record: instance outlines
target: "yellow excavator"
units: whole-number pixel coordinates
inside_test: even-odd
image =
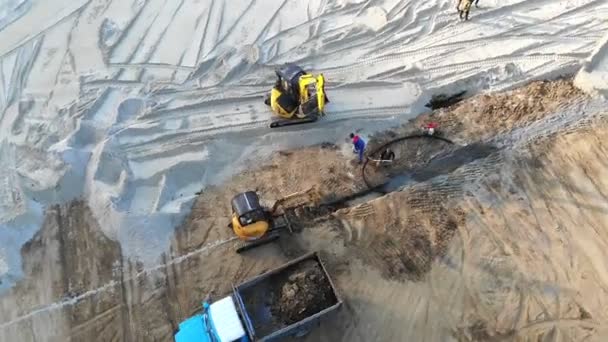
[[[324,87],[325,83],[325,77],[320,73],[317,77],[305,71],[297,65],[289,64],[281,68],[275,70],[277,80],[269,95],[265,97],[265,104],[271,107],[273,113],[280,118],[272,122],[269,127],[273,128],[314,122],[321,116],[325,115],[324,109],[329,100],[326,95]]]
[[[246,191],[238,194],[232,198],[231,203],[232,210],[231,221],[228,225],[234,232],[242,242],[237,246],[236,251],[238,253],[263,245],[278,239],[280,236],[280,230],[287,228],[290,233],[293,233],[293,229],[284,210],[279,209],[288,207],[292,208],[315,200],[318,196],[314,187],[305,191],[295,193],[278,200],[274,203],[273,207],[269,209],[261,205],[257,192],[253,191]]]

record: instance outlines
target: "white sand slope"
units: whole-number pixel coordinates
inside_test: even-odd
[[[7,26],[11,23],[17,19],[26,12],[28,11],[31,5],[31,1],[25,0],[5,0],[0,8],[0,30]]]
[[[19,247],[36,229],[20,228],[19,222],[40,223],[41,207],[85,196],[106,233],[122,243],[125,255],[154,263],[198,190],[244,167],[244,162],[266,155],[269,151],[326,141],[342,141],[351,129],[364,128],[363,133],[414,117],[433,93],[454,90],[488,91],[509,88],[533,79],[555,76],[577,70],[608,31],[608,2],[597,0],[569,1],[482,0],[479,9],[473,8],[470,22],[459,23],[453,1],[343,0],[278,1],[274,0],[124,0],[34,1],[2,2],[0,11],[0,72],[0,231],[11,231],[10,235],[0,233],[1,259],[12,260],[0,286],[7,286],[19,273]],[[314,125],[271,132],[267,127],[270,113],[260,99],[272,84],[274,66],[291,61],[327,75],[330,101],[327,119]]]
[[[582,69],[578,73],[575,79],[575,84],[580,88],[592,94],[601,95],[608,99],[608,34],[606,34],[604,38],[598,43],[597,47],[583,65]]]

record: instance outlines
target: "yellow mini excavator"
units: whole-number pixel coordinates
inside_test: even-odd
[[[276,201],[271,209],[266,208],[261,205],[258,194],[254,191],[248,191],[237,194],[231,201],[232,213],[231,221],[229,226],[241,241],[236,250],[237,254],[276,240],[280,237],[279,233],[283,228],[287,228],[290,233],[294,233],[292,227],[284,211],[279,212],[279,207],[285,207],[286,203],[291,202],[290,207],[298,206],[294,201],[305,202],[315,201],[313,195],[315,188],[293,194]]]
[[[275,70],[277,81],[270,93],[265,99],[265,104],[271,107],[273,113],[281,118],[273,121],[270,125],[271,128],[315,122],[319,116],[325,116],[324,112],[325,104],[330,102],[325,93],[324,85],[325,81],[323,74],[316,76],[306,72],[298,66],[289,64],[279,69]]]

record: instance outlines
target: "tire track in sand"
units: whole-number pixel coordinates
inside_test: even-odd
[[[270,122],[267,117],[263,119],[255,120],[241,123],[227,124],[222,126],[214,125],[194,130],[189,130],[185,132],[171,132],[167,134],[171,136],[161,136],[152,140],[141,143],[130,145],[121,145],[122,150],[129,153],[133,157],[149,151],[148,145],[158,146],[161,151],[165,151],[189,145],[203,142],[210,139],[214,139],[224,134],[247,131],[256,131],[261,135],[273,132],[277,129],[268,128]],[[374,113],[373,119],[379,120],[396,115],[402,114],[405,110],[399,106],[389,106],[391,107],[376,108],[372,110],[365,108],[329,113],[324,117],[319,119],[318,123],[326,125],[331,123],[335,123],[348,120],[370,118],[370,110]],[[216,118],[213,123],[226,121]]]
[[[237,237],[233,237],[227,239],[215,241],[207,244],[202,247],[158,265],[144,269],[136,273],[134,276],[112,281],[100,287],[85,292],[76,296],[70,297],[66,297],[56,302],[35,309],[24,315],[19,316],[11,320],[0,323],[0,329],[6,329],[6,328],[40,314],[46,313],[62,309],[66,307],[72,306],[83,300],[96,295],[102,292],[111,291],[116,287],[129,282],[140,279],[140,278],[165,269],[165,268],[179,264],[193,257],[217,248],[237,239]]]

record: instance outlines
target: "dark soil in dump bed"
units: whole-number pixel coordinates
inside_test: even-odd
[[[336,303],[336,299],[331,288],[329,281],[324,275],[323,271],[319,264],[315,261],[311,260],[305,262],[287,276],[287,280],[276,284],[281,287],[275,289],[272,296],[271,311],[273,315],[280,319],[287,325],[295,323],[317,313],[330,306]]]
[[[258,338],[266,336],[273,332],[300,321],[317,313],[337,303],[337,299],[334,295],[331,286],[320,265],[316,260],[306,260],[288,268],[284,272],[274,275],[255,285],[242,291],[243,299]]]

